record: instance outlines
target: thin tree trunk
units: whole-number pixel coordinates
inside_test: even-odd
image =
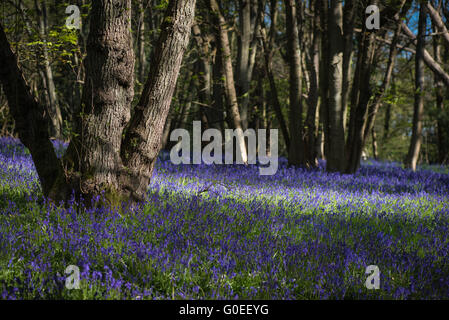
[[[137,32],[138,46],[138,79],[140,83],[143,83],[145,78],[145,67],[146,63],[145,48],[145,13],[147,4],[142,1],[138,1],[138,28]]]
[[[248,114],[249,92],[250,77],[249,72],[249,63],[252,26],[251,25],[251,0],[239,0],[239,28],[240,32],[239,41],[237,61],[238,72],[237,73],[236,89],[239,96],[239,101],[242,127],[244,131],[248,126]]]
[[[210,0],[209,4],[217,19],[219,37],[220,41],[221,55],[223,62],[223,67],[225,75],[225,85],[226,93],[230,107],[231,118],[232,118],[234,127],[237,131],[236,135],[237,137],[240,155],[245,164],[248,160],[245,141],[242,130],[242,123],[239,111],[236,89],[234,79],[231,56],[231,52],[226,21],[221,13],[220,8],[216,0]]]
[[[270,87],[270,94],[271,102],[273,106],[284,140],[287,150],[289,150],[290,144],[290,139],[289,134],[284,116],[283,116],[279,100],[277,87],[276,86],[273,70],[273,65],[272,61],[273,57],[273,50],[275,43],[275,39],[277,16],[277,5],[276,0],[270,0],[270,10],[272,19],[270,27],[270,31],[269,40],[267,37],[264,23],[262,22],[263,26],[261,29],[261,39],[263,50],[265,71],[268,78],[269,83]]]
[[[350,0],[345,2],[344,9],[343,17],[344,15],[343,28],[343,39],[344,43],[343,58],[343,73],[342,96],[342,109],[343,127],[346,132],[348,107],[347,105],[349,90],[351,70],[351,63],[353,55],[353,37],[354,31],[355,7],[354,0]]]
[[[373,156],[376,161],[378,158],[378,154],[377,137],[374,126],[373,128],[372,126],[371,135],[372,133],[372,144]]]
[[[327,0],[321,0],[319,3],[320,7],[321,35],[321,50],[320,73],[319,79],[320,85],[320,96],[321,100],[320,117],[322,129],[323,145],[321,149],[323,149],[322,158],[326,158],[330,147],[329,122],[329,49],[328,32],[329,26],[328,17],[329,13],[328,2]]]
[[[358,169],[360,165],[360,161],[364,146],[365,130],[367,126],[369,106],[369,102],[372,96],[372,92],[370,83],[372,74],[372,70],[374,70],[375,42],[375,33],[370,33],[366,32],[366,26],[364,26],[359,47],[359,53],[356,70],[356,77],[358,78],[353,81],[359,83],[353,88],[357,88],[359,92],[353,92],[353,102],[358,101],[354,106],[351,102],[351,110],[349,131],[346,149],[348,162],[347,161],[345,173],[355,173]]]
[[[306,121],[305,141],[306,159],[308,165],[315,168],[318,164],[316,142],[318,133],[317,122],[319,115],[319,83],[320,61],[320,44],[321,40],[320,19],[320,7],[317,2],[313,7],[314,18],[313,21],[313,37],[310,52],[311,61],[308,62],[309,68],[310,89],[309,90],[307,102],[308,106]]]
[[[392,76],[396,60],[397,52],[398,50],[397,45],[399,41],[399,37],[401,33],[402,25],[398,23],[396,30],[390,45],[388,62],[383,81],[381,85],[377,91],[372,103],[369,108],[368,118],[363,138],[363,144],[364,146],[370,132],[373,130],[375,119],[385,93],[389,86]],[[396,15],[401,19],[405,16],[407,10],[403,10],[403,7],[406,1],[402,0],[399,11]]]
[[[219,114],[219,110],[215,110],[212,106],[212,99],[211,82],[212,74],[210,56],[211,58],[211,54],[209,46],[209,41],[202,35],[201,30],[198,24],[194,24],[192,29],[194,38],[198,48],[199,52],[199,58],[198,62],[199,68],[199,74],[198,74],[200,90],[199,91],[200,102],[206,106],[203,110],[207,118],[209,125],[214,128],[219,129],[221,116]]]
[[[420,4],[419,22],[418,29],[418,38],[415,59],[415,97],[413,121],[412,135],[408,152],[405,162],[405,166],[415,171],[418,160],[422,142],[422,125],[424,110],[424,60],[423,62],[425,43],[426,21],[426,14],[424,4]]]
[[[448,131],[449,124],[447,120],[444,116],[445,111],[444,102],[444,86],[442,82],[439,77],[435,75],[434,81],[435,85],[435,89],[436,107],[438,114],[437,123],[438,145],[438,157],[440,163],[444,163],[447,161],[449,151],[448,148],[448,140],[449,138]],[[434,48],[436,61],[441,64],[441,49],[440,38],[434,38]]]
[[[223,96],[224,96],[223,89],[223,82],[222,78],[223,72],[222,63],[221,50],[218,43],[216,43],[217,47],[215,49],[214,59],[212,68],[213,78],[212,92],[213,96],[212,106],[215,113],[219,114],[220,124],[219,128],[223,133],[224,125],[223,121],[224,117]]]
[[[51,120],[50,133],[54,138],[62,139],[62,116],[56,93],[52,69],[50,65],[46,38],[47,34],[47,11],[45,1],[40,4],[40,0],[35,0],[35,8],[39,18],[39,31],[40,37],[44,43],[42,47],[42,59],[41,64],[42,72],[45,83],[48,96],[48,108],[50,120]]]

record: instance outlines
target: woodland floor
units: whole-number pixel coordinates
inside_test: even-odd
[[[422,167],[415,173],[402,169],[399,164],[367,161],[355,175],[328,174],[323,169],[323,162],[317,170],[289,169],[283,159],[275,176],[260,176],[256,166],[173,165],[168,161],[159,161],[149,189],[149,200],[131,211],[113,210],[99,206],[89,210],[73,202],[66,208],[50,204],[42,198],[36,173],[30,155],[16,139],[0,138],[0,297],[4,299],[280,299],[424,299],[449,298],[449,171],[447,167],[437,166]],[[70,265],[80,266],[81,289],[76,290],[65,289],[65,268]],[[365,268],[376,264],[380,270],[380,290],[370,290],[365,287]],[[63,153],[63,145],[57,144],[58,152]]]

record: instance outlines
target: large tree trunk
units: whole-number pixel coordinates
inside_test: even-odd
[[[170,1],[152,61],[150,75],[147,81],[141,98],[129,123],[131,102],[133,98],[134,62],[131,32],[131,0],[104,0],[92,2],[90,29],[87,48],[85,86],[83,92],[81,112],[76,120],[75,134],[64,157],[63,167],[56,157],[46,130],[43,107],[32,96],[19,69],[2,28],[0,28],[0,78],[8,98],[8,102],[16,121],[21,139],[30,150],[41,182],[44,194],[54,200],[66,200],[74,190],[77,197],[88,201],[93,197],[106,192],[109,200],[140,200],[144,198],[161,143],[161,138],[182,60],[183,54],[187,46],[194,14],[195,0],[178,0]]]
[[[345,165],[345,139],[343,123],[342,103],[343,67],[343,23],[342,0],[332,0],[329,12],[328,38],[329,44],[329,58],[328,62],[329,78],[329,93],[328,114],[329,126],[328,130],[329,148],[326,152],[327,165],[326,169],[331,172],[336,171],[343,172]]]
[[[75,192],[89,198],[94,195],[100,194],[102,190],[119,191],[120,187],[119,175],[123,168],[120,156],[121,143],[123,131],[130,118],[131,103],[134,96],[134,54],[132,46],[131,21],[131,0],[111,1],[93,1],[90,18],[90,29],[87,44],[87,55],[84,62],[86,71],[82,101],[81,112],[77,117],[75,129],[78,135],[72,138],[65,158],[66,178],[69,183],[68,188],[64,189],[61,185],[56,185],[49,197],[59,199],[67,198],[67,193],[75,189]]]
[[[301,54],[299,42],[298,26],[296,16],[296,5],[294,0],[285,0],[286,10],[286,17],[288,44],[288,58],[290,74],[289,77],[289,101],[290,105],[289,110],[290,144],[288,155],[288,160],[290,165],[299,166],[305,166],[305,155],[303,135],[302,112],[302,81],[301,58]]]
[[[408,152],[404,163],[406,167],[415,171],[419,156],[422,140],[422,125],[424,109],[424,97],[423,93],[424,83],[424,63],[423,59],[424,55],[426,24],[426,14],[424,4],[420,4],[420,8],[418,30],[418,38],[415,59],[415,97],[413,121],[412,135]]]
[[[142,199],[146,193],[148,186],[161,146],[161,137],[169,110],[172,98],[183,57],[189,41],[194,15],[196,0],[174,0],[169,2],[166,14],[161,27],[161,33],[150,66],[150,74],[145,85],[142,95],[131,119],[121,149],[121,154],[125,170],[122,174],[122,190],[126,191],[134,199]]]

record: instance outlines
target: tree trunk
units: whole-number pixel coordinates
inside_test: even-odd
[[[212,107],[212,96],[211,85],[212,75],[211,60],[210,62],[211,55],[209,41],[202,35],[201,30],[198,24],[194,24],[192,29],[194,38],[198,48],[199,52],[198,68],[199,72],[198,76],[199,80],[199,94],[200,102],[206,107],[203,110],[207,118],[209,125],[213,128],[219,129],[220,127],[221,116],[219,115],[220,110],[217,110]]]
[[[348,162],[346,166],[346,173],[355,173],[358,169],[360,165],[360,161],[364,145],[364,135],[368,117],[368,105],[372,95],[370,83],[373,67],[375,46],[374,41],[374,34],[368,34],[364,33],[363,38],[363,43],[359,53],[360,65],[360,75],[359,96],[357,105],[351,108],[351,112],[353,120],[350,124],[353,125],[349,128],[350,132],[347,149],[348,151]]]
[[[289,165],[300,166],[306,166],[305,158],[303,134],[302,113],[302,83],[301,54],[299,40],[298,27],[296,17],[296,5],[294,0],[285,0],[286,12],[286,17],[288,44],[288,58],[290,74],[289,77],[289,104],[290,102],[289,110],[290,144],[288,156]]]
[[[342,112],[343,56],[343,23],[342,0],[331,0],[331,7],[329,13],[328,38],[329,44],[329,59],[328,63],[329,77],[329,97],[328,112],[329,126],[328,130],[329,148],[326,153],[327,165],[326,169],[331,172],[336,171],[343,172],[345,165],[345,141]]]
[[[374,126],[373,128],[372,126],[371,135],[372,133],[372,143],[373,157],[376,161],[378,158],[378,154],[377,137]]]
[[[31,94],[4,33],[0,25],[0,78],[8,98],[8,102],[17,123],[21,141],[30,149],[40,179],[44,195],[54,200],[67,200],[72,193],[88,202],[95,196],[105,192],[109,200],[140,200],[144,198],[161,143],[161,138],[184,52],[187,46],[194,15],[195,0],[178,0],[170,1],[152,61],[151,71],[141,98],[129,123],[131,102],[133,98],[134,60],[131,31],[131,0],[102,1],[92,1],[90,29],[87,47],[85,86],[83,92],[81,111],[76,120],[75,133],[63,160],[63,166],[57,159],[45,127],[44,107],[37,102]]]
[[[122,188],[132,199],[141,200],[146,193],[148,186],[161,146],[161,137],[169,110],[172,98],[183,57],[189,41],[192,23],[193,23],[196,0],[174,0],[169,2],[166,14],[161,27],[161,33],[151,62],[150,73],[144,88],[142,95],[131,119],[121,149],[121,154],[125,170],[121,173]]]
[[[143,83],[145,78],[145,67],[146,63],[145,48],[145,13],[147,4],[142,1],[138,1],[138,28],[137,32],[138,52],[138,79],[140,83]]]
[[[321,104],[319,112],[320,112],[320,122],[322,129],[321,133],[322,145],[319,149],[321,153],[321,158],[323,159],[327,157],[328,150],[330,149],[329,120],[329,50],[328,31],[329,27],[328,18],[329,9],[327,0],[321,0],[319,3],[320,8],[321,34],[321,49],[320,72],[319,80],[320,88],[320,94]]]
[[[413,121],[412,135],[408,152],[405,162],[405,166],[415,171],[419,156],[422,140],[422,125],[424,110],[424,97],[423,93],[424,83],[424,62],[423,62],[425,43],[426,21],[426,14],[424,4],[420,4],[420,8],[418,30],[418,38],[415,59],[415,97]]]
[[[57,158],[52,145],[48,131],[48,119],[45,115],[47,108],[38,102],[32,93],[18,65],[16,56],[13,52],[7,38],[2,25],[0,23],[0,80],[3,86],[3,90],[7,98],[10,111],[15,121],[15,129],[18,133],[20,139],[25,146],[29,149],[36,168],[41,185],[44,194],[48,194],[57,177],[62,174],[62,167],[60,162]]]
[[[444,92],[445,90],[444,85],[439,76],[435,74],[434,77],[435,91],[436,109],[438,113],[437,118],[438,155],[438,159],[439,163],[443,164],[447,163],[449,156],[449,125],[444,104]],[[438,64],[442,64],[442,51],[443,47],[441,41],[443,40],[438,36],[434,36],[433,39],[434,53],[435,59]],[[438,29],[434,20],[433,25],[433,31],[438,33]],[[449,46],[446,51],[447,53],[449,50]],[[438,28],[441,30],[441,27]],[[439,14],[438,12],[435,13]]]
[[[215,43],[217,47],[214,50],[215,54],[213,54],[214,58],[213,62],[212,71],[213,75],[212,76],[213,80],[212,91],[213,98],[212,105],[213,110],[219,115],[220,125],[219,127],[222,132],[224,132],[224,118],[223,95],[224,97],[223,88],[223,82],[222,77],[223,73],[221,51],[219,43]]]
[[[222,60],[225,77],[225,86],[228,102],[230,106],[230,112],[234,127],[237,131],[236,135],[237,137],[239,149],[237,151],[239,152],[244,163],[248,160],[245,141],[242,130],[242,123],[239,111],[235,84],[232,65],[231,52],[226,21],[221,13],[220,8],[216,0],[210,0],[209,4],[217,19],[219,39],[220,39],[221,56]]]
[[[239,99],[240,111],[243,131],[248,128],[248,114],[249,92],[250,77],[249,70],[250,49],[251,39],[251,0],[239,0],[239,30],[240,32],[239,41],[237,63],[238,68],[236,86]]]
[[[49,127],[51,136],[57,139],[62,139],[62,116],[56,93],[52,69],[50,65],[46,38],[47,36],[47,11],[45,1],[40,4],[40,0],[35,0],[35,7],[39,20],[39,34],[41,39],[44,43],[42,47],[42,59],[41,63],[42,73],[48,97],[48,110],[51,125]]]
[[[342,95],[342,107],[343,127],[346,132],[348,106],[347,104],[348,98],[350,81],[351,69],[351,63],[353,55],[353,44],[354,24],[356,5],[354,4],[354,0],[348,0],[350,1],[345,1],[343,17],[344,17],[343,26],[343,39],[344,43],[343,60],[343,72]]]
[[[308,61],[309,69],[310,89],[309,89],[307,101],[308,107],[306,118],[305,142],[306,160],[307,164],[311,167],[315,167],[318,165],[316,143],[318,132],[317,123],[319,112],[319,83],[320,61],[320,44],[321,40],[320,19],[320,7],[317,2],[313,7],[314,18],[313,21],[313,37],[309,55],[312,61]]]
[[[273,70],[273,65],[272,61],[273,57],[273,50],[275,43],[275,38],[277,17],[276,0],[270,0],[270,9],[272,20],[270,26],[270,32],[269,39],[267,39],[266,31],[264,22],[260,22],[264,25],[261,29],[261,39],[263,50],[265,71],[268,78],[269,83],[270,87],[270,96],[273,107],[280,126],[281,130],[287,150],[289,150],[290,144],[290,139],[289,134],[284,116],[283,116],[279,100],[277,87],[276,86]]]

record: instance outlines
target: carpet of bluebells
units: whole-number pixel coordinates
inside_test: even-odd
[[[398,163],[365,162],[356,175],[328,174],[321,168],[310,170],[289,168],[282,159],[275,176],[259,176],[257,166],[174,165],[167,159],[160,159],[148,191],[148,201],[127,210],[106,208],[96,204],[89,209],[72,201],[67,205],[55,205],[43,199],[34,166],[28,151],[16,139],[0,138],[0,297],[4,299],[430,299],[449,298],[449,176],[447,168],[438,166],[422,168],[416,173],[402,169]],[[79,266],[81,282],[78,290],[67,290],[65,268],[70,265]],[[365,287],[368,265],[377,265],[380,270],[380,290],[370,290]],[[64,151],[64,144],[54,143],[60,156]]]

